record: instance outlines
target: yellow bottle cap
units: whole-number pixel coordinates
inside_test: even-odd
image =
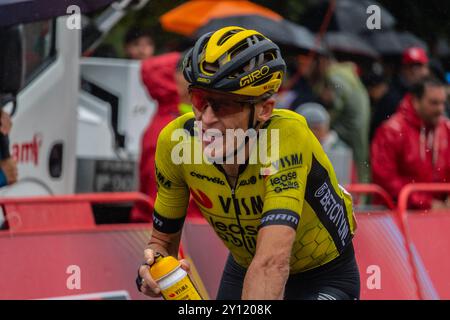
[[[180,265],[179,261],[175,258],[171,256],[156,259],[156,261],[150,268],[150,273],[153,279],[158,280],[173,271],[180,266]]]

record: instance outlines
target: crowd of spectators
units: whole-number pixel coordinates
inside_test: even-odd
[[[441,68],[436,68],[436,60],[431,59],[422,47],[409,47],[398,59],[398,69],[385,72],[382,59],[372,61],[369,68],[348,55],[346,60],[339,56],[339,62],[330,51],[313,55],[307,54],[287,57],[288,69],[284,87],[277,96],[277,107],[290,109],[302,114],[327,153],[337,172],[341,185],[353,183],[376,183],[385,188],[395,201],[403,185],[414,182],[450,182],[450,123],[448,119],[449,85]],[[154,57],[154,44],[149,34],[132,27],[125,37],[124,46],[128,58],[143,60],[142,77],[149,93],[159,104],[158,112],[143,136],[140,169],[140,191],[154,197],[156,192],[152,164],[152,158],[158,133],[170,120],[187,110],[186,106],[189,102],[180,71],[181,53],[171,53]],[[445,195],[415,194],[409,206],[420,209],[450,207],[450,203]],[[146,208],[134,208],[134,220],[146,220]]]
[[[340,176],[339,181],[344,184],[351,182],[376,183],[383,188],[396,200],[401,190],[406,184],[415,182],[438,183],[450,183],[450,121],[448,117],[449,85],[439,68],[434,68],[426,51],[418,46],[405,49],[399,60],[399,68],[390,79],[383,73],[382,61],[374,61],[372,69],[366,70],[353,61],[337,61],[330,55],[317,55],[308,67],[300,67],[301,76],[288,91],[282,92],[279,99],[279,107],[290,108],[304,115],[310,127],[322,144]],[[448,195],[438,194],[415,193],[411,198],[409,206],[418,209],[441,208],[450,208]],[[348,151],[337,153],[329,150],[329,139],[342,141],[339,145],[347,146]],[[349,166],[342,166],[349,158],[349,151],[353,156],[353,174],[344,169]]]

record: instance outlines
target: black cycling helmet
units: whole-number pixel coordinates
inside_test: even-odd
[[[286,69],[286,65],[282,57],[278,46],[260,33],[254,30],[248,30],[240,27],[230,26],[206,34],[200,37],[186,55],[184,61],[184,76],[191,86],[254,97],[260,97],[267,93],[273,93],[277,92],[281,84]]]

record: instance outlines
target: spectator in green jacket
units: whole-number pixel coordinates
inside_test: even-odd
[[[368,94],[357,73],[356,66],[352,63],[338,63],[328,56],[319,56],[316,71],[318,80],[313,89],[327,108],[330,114],[331,124],[331,128],[336,131],[339,136],[353,150],[353,158],[356,166],[359,182],[368,182],[369,178],[368,153],[369,143],[370,107],[370,100]]]

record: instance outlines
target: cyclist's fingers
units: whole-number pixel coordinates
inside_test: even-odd
[[[188,272],[190,271],[190,266],[189,262],[185,259],[183,259],[179,261],[182,269]]]
[[[159,294],[160,293],[160,289],[157,283],[151,276],[149,271],[148,266],[144,265],[140,267],[139,271],[139,275],[144,279],[143,284],[144,285],[150,290],[154,292],[155,294]]]
[[[161,293],[156,293],[151,289],[148,286],[144,281],[140,288],[142,293],[148,296],[153,297],[160,297],[161,295]]]
[[[154,261],[154,251],[151,249],[145,249],[144,252],[144,259],[147,264],[152,265]]]

